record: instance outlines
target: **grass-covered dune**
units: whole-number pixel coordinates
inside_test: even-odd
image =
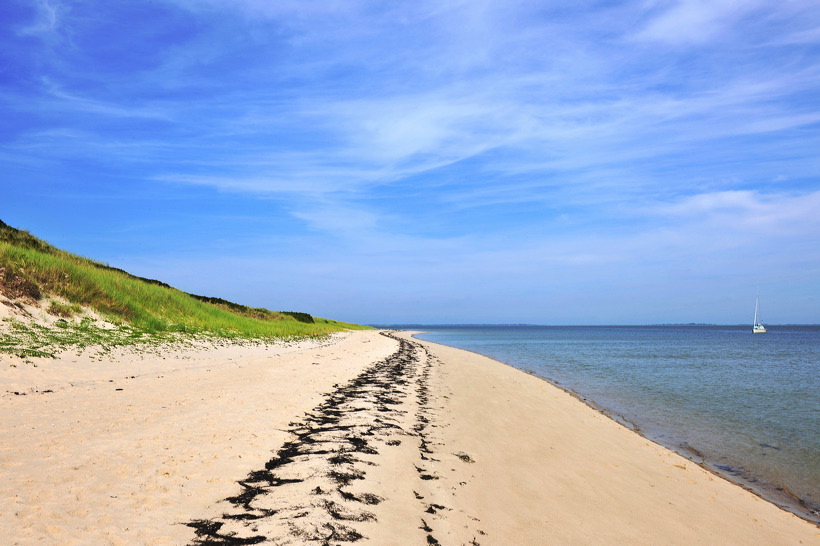
[[[37,303],[50,314],[69,319],[85,308],[93,309],[108,321],[127,328],[136,334],[188,333],[214,336],[255,339],[317,336],[346,329],[360,329],[366,327],[320,318],[298,312],[279,312],[249,307],[218,298],[193,295],[174,288],[160,281],[138,277],[116,268],[60,250],[22,230],[16,229],[0,221],[0,293],[10,302]]]

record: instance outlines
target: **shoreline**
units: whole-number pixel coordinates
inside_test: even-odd
[[[725,497],[721,500],[729,503],[732,498],[739,503],[748,503],[752,499],[751,504],[764,503],[767,507],[766,511],[778,513],[774,518],[794,522],[813,533],[815,542],[818,538],[817,525],[763,498],[756,492],[748,489],[702,465],[693,462],[670,449],[643,436],[640,432],[629,428],[590,403],[581,396],[563,387],[520,369],[472,351],[454,348],[434,342],[418,340],[425,344],[442,347],[454,352],[463,352],[495,365],[510,371],[513,377],[519,374],[533,379],[546,387],[567,396],[593,415],[586,416],[594,421],[600,416],[608,423],[604,428],[610,429],[614,426],[619,431],[618,435],[624,444],[636,445],[640,444],[659,455],[668,469],[691,471],[697,470],[700,476],[694,477],[692,483],[702,487],[710,488],[716,486]],[[705,519],[709,510],[705,501],[703,506],[689,506],[694,510],[690,517],[696,514]],[[737,536],[731,537],[727,534],[720,539],[728,543],[745,543]],[[645,469],[635,468],[638,474],[655,470],[653,461],[643,461],[648,464]],[[674,539],[667,537],[659,542],[690,543],[695,541],[680,538]],[[681,500],[686,495],[696,496],[703,493],[696,488],[676,498]],[[745,525],[752,525],[758,522],[757,517],[748,519]],[[748,542],[767,542],[759,537],[754,538],[750,536]],[[717,542],[716,536],[711,536],[706,541]],[[722,501],[723,508],[713,507],[718,510],[728,509]],[[731,525],[728,519],[724,522],[727,526]],[[714,477],[720,478],[719,482],[715,482]],[[717,496],[709,501],[717,500]],[[644,542],[637,539],[638,544]],[[696,465],[691,467],[687,463]]]
[[[295,544],[394,543],[399,536],[402,544],[520,544],[617,542],[635,544],[711,542],[789,544],[818,542],[817,528],[629,430],[550,383],[487,357],[416,339],[406,332],[347,332],[324,344],[257,347],[221,347],[100,362],[70,358],[47,367],[1,370],[0,405],[7,416],[0,427],[8,442],[0,448],[4,479],[0,486],[0,533],[14,544],[82,542],[176,544],[277,540]],[[45,380],[65,387],[23,396],[9,393]],[[86,381],[69,386],[78,376]]]
[[[683,457],[728,482],[756,495],[765,501],[820,528],[820,514],[814,511],[799,497],[789,491],[787,487],[775,483],[757,482],[758,478],[745,476],[740,471],[722,470],[716,461],[712,461],[694,447],[687,444],[672,445],[661,441],[644,431],[639,424],[601,405],[579,392],[564,386],[551,378],[540,374],[533,370],[520,368],[506,362],[493,359],[500,364],[537,378],[565,392],[593,410],[602,414],[632,432],[650,441]],[[427,333],[421,330],[407,330],[417,340],[417,335]],[[487,358],[492,358],[472,350],[458,349]],[[427,343],[440,343],[418,339]]]
[[[535,377],[563,391],[572,396],[595,411],[599,412],[628,430],[654,443],[679,455],[728,482],[756,495],[765,501],[816,526],[820,527],[820,515],[812,512],[798,496],[791,493],[786,487],[768,483],[757,487],[752,484],[757,478],[745,478],[739,473],[733,473],[716,468],[717,464],[709,459],[694,447],[687,445],[674,446],[660,441],[648,434],[636,423],[615,412],[611,411],[580,393],[571,389],[567,388],[547,377],[530,370],[524,370],[503,362],[498,362]]]

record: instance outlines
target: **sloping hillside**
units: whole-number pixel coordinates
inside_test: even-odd
[[[25,318],[46,318],[35,322],[42,326],[55,325],[60,328],[101,319],[121,329],[127,329],[133,338],[172,333],[255,339],[315,336],[362,326],[313,317],[302,312],[279,312],[245,306],[219,298],[194,295],[176,289],[161,281],[139,277],[119,269],[63,251],[22,230],[16,229],[0,221],[0,305],[7,308],[5,314],[16,318],[3,320],[6,324],[13,323],[18,330],[27,326]],[[31,312],[39,309],[42,313]]]

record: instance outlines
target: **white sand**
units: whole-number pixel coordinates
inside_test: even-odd
[[[21,544],[182,544],[190,542],[194,532],[179,523],[203,516],[208,505],[237,491],[236,482],[284,441],[286,424],[317,404],[334,383],[346,380],[393,350],[395,343],[371,332],[348,334],[323,347],[312,342],[280,347],[230,347],[157,356],[123,355],[113,361],[95,361],[87,357],[68,357],[56,361],[40,360],[37,368],[2,366],[0,394],[2,413],[0,455],[0,536]],[[14,395],[7,391],[23,391],[52,389],[54,393]]]
[[[491,544],[820,544],[817,527],[775,506],[629,430],[548,383],[487,358],[448,347],[422,342],[447,364],[441,368],[445,414],[453,416],[440,436],[449,453],[468,453],[476,462],[467,466],[454,458],[442,457],[442,475],[453,476],[441,488],[451,490],[449,504],[478,519]],[[468,538],[453,529],[454,542],[438,539],[449,544]],[[458,487],[457,480],[467,482]]]
[[[475,354],[415,340],[404,346],[412,361],[395,364],[405,380],[383,374],[378,385],[350,388],[322,411],[337,418],[329,425],[311,424],[304,414],[328,400],[325,396],[397,350],[399,342],[375,332],[350,332],[321,345],[314,342],[268,347],[207,347],[158,355],[118,354],[103,360],[72,356],[9,367],[7,357],[0,366],[0,407],[2,411],[0,455],[0,536],[5,544],[191,544],[195,530],[183,524],[197,520],[224,521],[220,532],[267,536],[275,544],[304,544],[309,533],[346,528],[363,535],[360,543],[461,545],[620,544],[820,544],[819,529],[628,430],[560,390],[536,378]],[[249,502],[250,511],[224,500],[243,491],[237,481],[264,467],[296,430],[319,443],[302,442],[303,454],[271,472],[280,478],[298,477],[302,482],[269,488]],[[260,515],[265,508],[277,513],[257,520],[220,520],[225,513]],[[346,485],[333,484],[330,471],[361,474]],[[350,462],[331,464],[326,446],[352,457]],[[368,446],[350,455],[353,435]],[[333,519],[333,511],[343,510],[353,521]],[[359,502],[343,500],[341,491],[358,497]]]

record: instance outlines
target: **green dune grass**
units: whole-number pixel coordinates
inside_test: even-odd
[[[135,341],[168,334],[190,334],[221,337],[255,339],[313,337],[347,329],[362,329],[367,327],[320,318],[299,312],[279,312],[245,306],[222,299],[189,294],[156,280],[138,277],[121,270],[58,249],[24,231],[13,228],[0,221],[0,290],[8,299],[31,302],[56,297],[62,298],[47,302],[46,309],[53,315],[68,319],[77,314],[82,307],[92,308],[127,333],[125,339]],[[77,329],[78,325],[65,320],[60,323],[63,332]],[[87,331],[90,327],[90,321],[85,321]]]

